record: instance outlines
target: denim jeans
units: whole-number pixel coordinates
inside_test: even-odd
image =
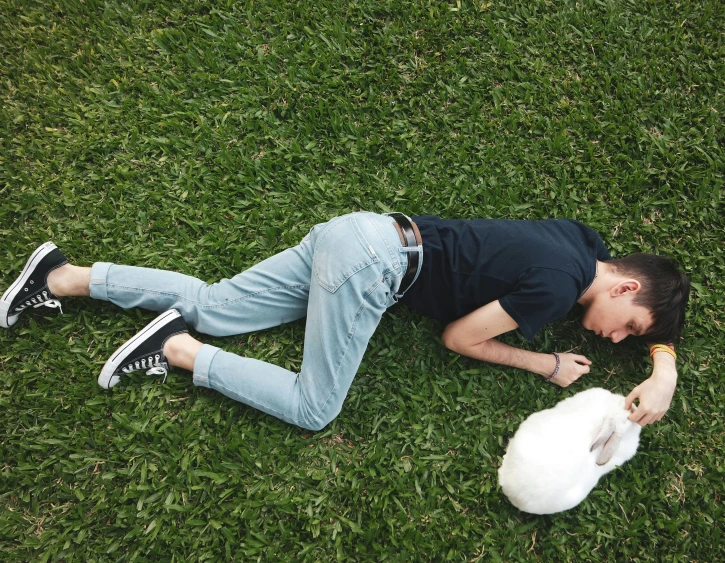
[[[408,252],[418,252],[422,264],[422,247],[403,248],[392,219],[387,216],[364,212],[345,215],[315,226],[299,244],[276,255],[229,279],[210,285],[187,275],[172,272],[104,263],[93,264],[90,291],[93,298],[109,301],[124,308],[139,307],[155,311],[178,310],[186,322],[199,332],[215,336],[235,335],[268,328],[307,316],[303,360],[299,374],[259,360],[241,357],[209,345],[203,345],[194,362],[193,380],[196,385],[214,389],[236,400],[303,428],[319,430],[338,415],[369,341],[385,310],[398,300],[396,294],[408,264]]]

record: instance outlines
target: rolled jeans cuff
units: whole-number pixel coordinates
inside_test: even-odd
[[[109,301],[107,289],[107,275],[112,263],[98,262],[92,265],[91,272],[89,289],[91,298],[107,301]]]
[[[202,387],[211,388],[209,381],[209,375],[212,361],[220,349],[211,345],[203,344],[196,357],[193,368],[193,381],[194,385]]]

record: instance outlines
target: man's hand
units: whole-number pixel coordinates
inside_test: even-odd
[[[592,362],[584,356],[568,353],[560,353],[560,366],[559,371],[556,376],[549,381],[562,387],[566,387],[584,375],[590,372],[590,366]]]
[[[643,426],[661,420],[669,408],[676,387],[677,377],[676,365],[673,357],[664,352],[653,354],[654,366],[652,376],[633,389],[626,399],[625,404],[625,409],[630,409],[635,399],[639,399],[639,404],[635,412],[630,415],[629,419]]]

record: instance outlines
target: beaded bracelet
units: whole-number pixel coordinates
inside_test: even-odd
[[[650,347],[650,358],[652,359],[655,353],[662,351],[668,353],[676,360],[677,356],[673,348],[670,346],[662,344],[656,344]]]
[[[556,365],[555,369],[553,373],[550,377],[546,378],[547,381],[550,381],[556,377],[560,368],[560,357],[558,353],[555,352],[551,353],[555,356],[556,360]]]

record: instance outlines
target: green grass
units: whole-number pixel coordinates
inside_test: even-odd
[[[606,476],[583,505],[560,515],[536,518],[513,509],[497,488],[496,474],[507,440],[526,416],[588,386],[602,386],[625,394],[651,370],[642,343],[607,344],[584,333],[575,316],[545,329],[531,345],[512,334],[507,342],[545,351],[575,348],[595,362],[583,382],[562,391],[529,374],[463,359],[442,347],[439,324],[398,306],[384,316],[340,416],[321,433],[304,432],[192,384],[188,373],[172,373],[166,384],[138,375],[108,393],[94,382],[108,355],[153,316],[87,300],[64,300],[64,314],[36,310],[0,336],[0,558],[3,562],[188,561],[723,561],[725,344],[724,178],[725,10],[721,1],[584,0],[514,2],[363,1],[265,2],[0,0],[0,291],[7,287],[37,244],[53,239],[73,262],[112,261],[181,271],[214,282],[300,241],[312,224],[358,209],[436,214],[447,217],[577,218],[599,230],[614,252],[655,251],[676,257],[695,283],[684,339],[679,349],[680,387],[665,420],[644,429],[639,454],[626,466]],[[303,322],[255,334],[204,342],[296,369],[302,360]]]

